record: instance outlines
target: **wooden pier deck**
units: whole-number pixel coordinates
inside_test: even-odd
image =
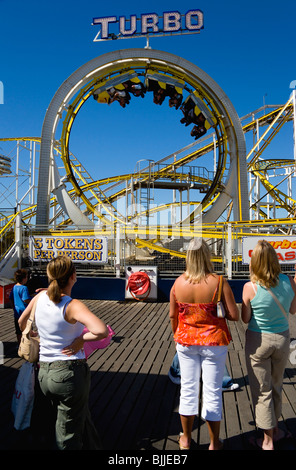
[[[93,419],[102,438],[104,449],[110,451],[127,450],[178,451],[177,437],[181,429],[178,412],[179,386],[172,383],[168,377],[168,371],[175,352],[168,315],[168,303],[125,301],[103,301],[85,300],[90,309],[114,329],[116,334],[109,347],[103,350],[98,350],[89,357],[88,361],[92,374],[92,383],[90,397],[90,407]],[[221,437],[224,441],[224,450],[254,450],[247,441],[255,431],[255,427],[244,356],[244,346],[245,326],[240,322],[229,324],[233,340],[229,347],[227,364],[234,381],[240,385],[238,390],[223,393],[224,410],[221,425]],[[47,444],[40,439],[48,421],[42,417],[42,407],[37,410],[34,421],[38,438],[30,436],[30,431],[17,433],[13,427],[13,417],[10,409],[15,380],[23,361],[17,356],[12,309],[0,309],[0,339],[4,346],[4,362],[0,367],[0,450],[20,450],[24,448],[39,449],[47,449]],[[280,425],[296,436],[296,344],[291,350],[291,361],[287,365],[284,382],[282,419]],[[206,450],[209,441],[206,423],[196,417],[193,435],[193,450]],[[294,438],[279,444],[279,448],[290,450],[296,449]],[[291,317],[291,341],[296,337],[296,318]],[[38,430],[38,418],[42,424]]]

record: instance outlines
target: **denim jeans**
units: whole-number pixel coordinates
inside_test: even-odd
[[[64,361],[57,361],[50,363],[40,362],[39,379],[40,387],[45,396],[50,399],[56,413],[56,423],[55,428],[57,448],[61,450],[77,450],[81,449],[92,450],[98,450],[102,449],[101,441],[91,420],[88,404],[90,384],[90,371],[86,361],[74,360],[66,360]]]

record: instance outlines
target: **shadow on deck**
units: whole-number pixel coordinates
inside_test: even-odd
[[[103,301],[85,300],[91,310],[113,328],[116,334],[109,347],[104,350],[98,350],[89,357],[88,361],[92,375],[90,406],[93,420],[100,434],[106,451],[178,451],[177,439],[181,429],[178,411],[179,387],[170,381],[167,374],[175,352],[168,315],[168,303],[150,303],[127,301]],[[1,405],[0,450],[47,449],[50,418],[46,413],[42,396],[37,395],[37,401],[31,430],[18,432],[13,427],[13,417],[10,409],[15,380],[23,361],[17,356],[12,309],[0,309],[1,328],[0,339],[4,345],[4,364],[0,366],[0,401]],[[248,442],[249,437],[255,433],[255,427],[244,357],[244,325],[240,322],[229,324],[233,340],[229,347],[227,365],[234,381],[240,385],[238,390],[223,393],[223,402],[224,410],[221,425],[221,435],[226,450],[256,450]],[[280,425],[296,436],[296,394],[295,365],[288,362],[284,382],[282,419]],[[194,425],[192,450],[207,450],[209,439],[206,423],[196,417]],[[292,439],[281,443],[280,449],[295,450],[295,441]],[[295,321],[291,318],[291,337],[295,339]]]

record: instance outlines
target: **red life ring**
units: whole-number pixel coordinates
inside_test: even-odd
[[[129,290],[131,294],[135,299],[140,300],[144,300],[149,296],[151,288],[151,284],[149,276],[145,271],[139,271],[131,274],[129,277],[127,285],[126,290]],[[137,298],[139,297],[136,296],[143,296],[144,294],[144,297]]]

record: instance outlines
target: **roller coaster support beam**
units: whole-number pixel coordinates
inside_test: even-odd
[[[293,117],[294,135],[294,159],[296,162],[296,90],[294,89],[292,93],[293,111]]]

